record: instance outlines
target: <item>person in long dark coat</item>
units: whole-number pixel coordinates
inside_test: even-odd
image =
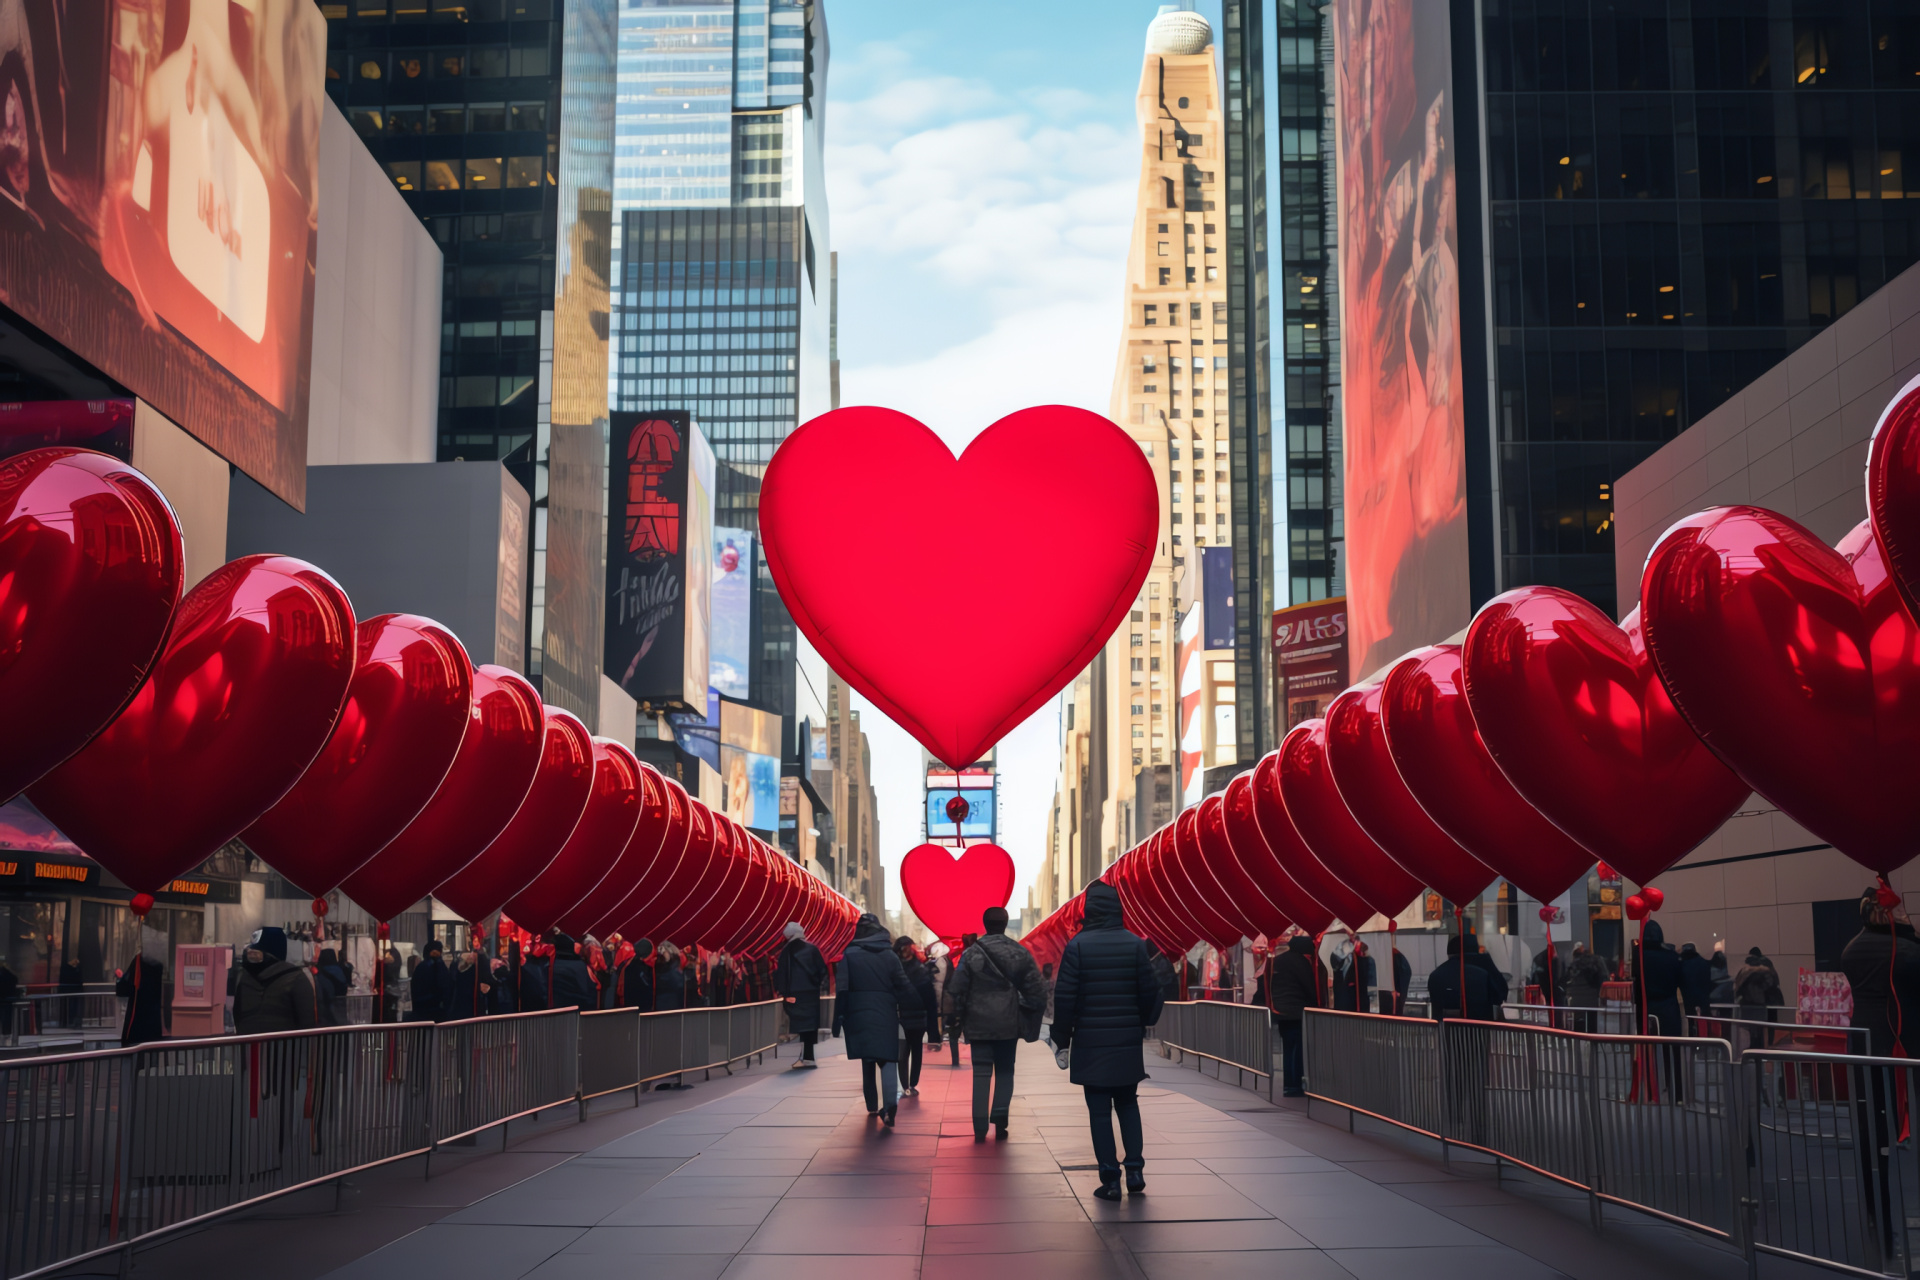
[[[517,996],[512,979],[511,967],[508,960],[496,957],[486,962],[491,976],[492,989],[488,997],[488,1012],[495,1015],[502,1015],[517,1012]]]
[[[487,976],[489,972],[482,967],[485,958],[475,951],[457,953],[453,970],[453,994],[449,1004],[449,1020],[461,1020],[487,1015],[492,983]]]
[[[1334,1008],[1347,1011],[1372,1012],[1372,993],[1376,985],[1376,965],[1365,944],[1356,938],[1353,950],[1343,957],[1336,958],[1331,991]],[[1355,974],[1356,962],[1359,966],[1357,981]]]
[[[1284,1097],[1304,1097],[1303,1027],[1304,1009],[1320,1006],[1325,971],[1315,952],[1312,939],[1304,934],[1297,934],[1288,940],[1286,947],[1272,958],[1269,969],[1270,1019],[1282,1037],[1282,1076]]]
[[[527,958],[521,963],[518,1004],[520,1011],[540,1011],[550,1008],[549,990],[552,948],[545,943],[535,943],[528,949]]]
[[[775,987],[785,1002],[789,1029],[802,1041],[801,1058],[794,1063],[792,1070],[815,1069],[815,1052],[820,1026],[821,988],[827,978],[827,964],[819,949],[806,939],[803,924],[789,921],[784,928],[785,943],[779,955],[775,971]]]
[[[442,957],[443,945],[439,939],[432,939],[426,945],[424,959],[415,967],[410,980],[412,1003],[411,1020],[441,1022],[450,1019],[453,998],[453,978]]]
[[[625,968],[622,992],[625,1006],[648,1012],[656,1011],[655,970],[657,959],[654,945],[650,939],[640,938],[634,942],[634,956]]]
[[[1840,965],[1851,987],[1853,1002],[1849,1025],[1867,1031],[1866,1053],[1878,1057],[1894,1056],[1896,1042],[1906,1057],[1920,1059],[1920,941],[1903,907],[1881,908],[1871,887],[1860,901],[1861,930],[1843,947]]]
[[[659,947],[656,965],[653,970],[656,1010],[664,1011],[687,1007],[687,977],[680,949],[671,942],[663,942]]]
[[[937,1003],[934,995],[931,974],[921,957],[920,948],[909,938],[903,935],[893,944],[917,1000],[901,1002],[899,1018],[903,1037],[900,1061],[901,1088],[905,1094],[916,1095],[922,1067],[923,1045],[930,1022],[937,1019]]]
[[[1712,966],[1707,959],[1699,954],[1694,942],[1683,943],[1680,953],[1681,977],[1681,994],[1684,1011],[1690,1017],[1708,1017],[1714,981]]]
[[[349,992],[351,981],[334,948],[322,948],[313,977],[316,1006],[317,1024],[321,1026],[333,1026],[346,1025],[348,1021],[344,1007],[340,1003]]]
[[[854,935],[836,969],[835,1030],[845,1032],[847,1056],[862,1061],[862,1085],[869,1115],[878,1115],[889,1128],[895,1123],[897,1104],[901,1006],[918,1000],[892,947],[889,934],[873,913],[861,915]]]
[[[131,966],[116,980],[116,994],[130,998],[123,1021],[121,1041],[124,1048],[165,1038],[163,1006],[164,967],[159,961],[136,955]],[[137,981],[133,965],[139,966]]]
[[[1085,891],[1083,925],[1063,949],[1054,994],[1053,1042],[1057,1048],[1070,1050],[1070,1082],[1083,1086],[1101,1183],[1094,1195],[1105,1200],[1121,1199],[1122,1162],[1116,1151],[1112,1118],[1118,1113],[1127,1192],[1138,1194],[1145,1190],[1143,1129],[1137,1094],[1138,1082],[1147,1078],[1142,1051],[1146,1028],[1158,1022],[1165,996],[1144,940],[1124,928],[1121,899],[1116,888],[1096,879]]]
[[[586,961],[578,954],[573,938],[563,933],[555,933],[553,941],[554,948],[551,1007],[557,1009],[577,1007],[584,1012],[598,1009],[598,989]]]
[[[1470,960],[1463,967],[1461,960],[1462,938],[1457,935],[1448,938],[1446,959],[1432,971],[1427,982],[1432,1015],[1435,1021],[1462,1017],[1462,978],[1465,980],[1464,1017],[1469,1020],[1491,1021],[1497,1006],[1486,970]],[[1471,947],[1473,937],[1469,934],[1466,940]]]

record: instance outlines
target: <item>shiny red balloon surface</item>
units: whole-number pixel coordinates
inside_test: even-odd
[[[0,736],[0,803],[6,802],[82,747],[121,712],[138,691],[162,651],[183,583],[184,552],[181,535],[167,502],[144,477],[113,457],[82,450],[49,447],[0,461],[0,714],[10,729]]]
[[[1375,912],[1359,894],[1329,870],[1303,839],[1284,796],[1281,780],[1281,750],[1277,750],[1262,758],[1254,772],[1254,797],[1256,821],[1269,846],[1285,871],[1310,895],[1346,927],[1358,930]]]
[[[1391,918],[1411,904],[1423,888],[1422,883],[1387,856],[1354,819],[1335,784],[1326,756],[1326,721],[1318,718],[1302,722],[1283,739],[1279,772],[1286,808],[1305,844],[1329,872],[1353,890],[1372,911]]]
[[[1920,854],[1920,828],[1914,804],[1920,781],[1920,629],[1901,601],[1868,522],[1862,522],[1835,550],[1785,516],[1755,507],[1723,507],[1684,519],[1665,534],[1649,557],[1641,589],[1650,649],[1676,705],[1711,748],[1750,786],[1815,835],[1870,870],[1885,875]]]
[[[689,911],[682,917],[676,934],[690,943],[711,946],[710,939],[740,893],[746,878],[746,832],[721,812],[711,811],[713,842],[710,866],[690,898]]]
[[[1460,646],[1444,645],[1416,650],[1393,667],[1382,686],[1381,719],[1393,761],[1408,789],[1435,823],[1484,863],[1538,901],[1551,902],[1587,875],[1595,856],[1546,819],[1524,799],[1494,761],[1478,734],[1464,689]]]
[[[483,921],[540,874],[568,840],[584,812],[594,782],[595,762],[591,735],[577,718],[558,708],[544,705],[545,737],[540,765],[531,788],[509,825],[479,855],[433,891],[437,897],[470,921]]]
[[[383,848],[418,815],[444,781],[458,753],[473,710],[472,666],[457,637],[436,622],[410,614],[388,614],[362,620],[357,627],[358,656],[348,695],[327,744],[290,791],[241,834],[250,849],[305,894],[322,897]]]
[[[539,693],[522,676],[502,666],[484,665],[474,670],[472,706],[466,732],[451,770],[426,806],[393,841],[341,883],[343,891],[377,920],[389,922],[479,855],[506,827],[530,791],[541,760],[545,728]]]
[[[659,809],[655,810],[645,798],[637,834],[655,822],[661,827],[659,851],[626,897],[609,912],[602,925],[611,927],[630,937],[649,937],[660,914],[655,905],[665,890],[674,883],[682,861],[686,858],[692,829],[690,810],[691,799],[677,780],[661,775],[663,793]]]
[[[639,789],[637,816],[634,829],[604,877],[561,921],[561,927],[574,936],[594,935],[601,938],[619,930],[616,910],[641,881],[658,856],[666,831],[664,819],[668,794],[664,777],[646,763],[637,761]]]
[[[1217,948],[1224,949],[1238,942],[1244,931],[1240,914],[1209,866],[1198,840],[1200,806],[1193,806],[1181,812],[1172,825],[1172,845],[1162,858],[1173,890],[1202,929],[1202,937]]]
[[[591,789],[582,815],[551,862],[530,883],[509,899],[504,911],[524,927],[539,933],[562,925],[572,907],[588,896],[606,875],[633,834],[640,812],[640,765],[629,749],[614,740],[594,738],[591,745],[594,764]]]
[[[1890,402],[1880,418],[1871,441],[1867,470],[1868,512],[1888,570],[1901,593],[1910,615],[1920,619],[1920,378],[1915,378]]]
[[[686,801],[689,833],[685,850],[671,880],[647,915],[646,934],[657,942],[670,940],[685,946],[693,942],[687,931],[688,926],[711,897],[720,877],[724,875],[726,834],[718,829],[713,812],[699,800],[689,796]]]
[[[1262,935],[1276,936],[1290,925],[1290,917],[1269,898],[1264,889],[1244,868],[1227,834],[1224,793],[1205,798],[1197,808],[1196,834],[1202,857],[1227,895],[1227,902],[1245,937],[1252,938]]]
[[[1496,873],[1433,821],[1405,784],[1389,749],[1381,719],[1382,684],[1370,683],[1350,688],[1335,699],[1327,711],[1327,761],[1337,788],[1360,829],[1414,878],[1438,891],[1456,905],[1471,902],[1493,883]]]
[[[1255,789],[1256,771],[1235,778],[1223,794],[1223,817],[1226,836],[1243,868],[1262,888],[1267,897],[1290,922],[1309,934],[1320,934],[1333,923],[1333,913],[1312,897],[1282,864],[1267,842],[1257,819]]]
[[[355,641],[352,607],[338,584],[312,565],[287,557],[257,554],[234,561],[213,572],[182,599],[162,655],[132,701],[92,742],[29,789],[34,804],[78,846],[137,891],[158,893],[232,839],[291,788],[324,746],[337,720],[354,669]]]
[[[982,932],[982,912],[993,907],[1004,907],[1012,894],[1016,872],[1011,856],[998,845],[983,842],[969,846],[958,854],[942,846],[926,843],[908,852],[900,867],[901,886],[908,903],[921,922],[939,938],[953,940],[967,932]]]
[[[1529,803],[1573,839],[1641,884],[1652,880],[1717,830],[1745,799],[1749,789],[1709,751],[1675,709],[1642,640],[1637,608],[1622,627],[1578,595],[1558,588],[1534,586],[1507,592],[1486,603],[1469,628],[1462,654],[1466,694],[1479,734],[1502,772]]]

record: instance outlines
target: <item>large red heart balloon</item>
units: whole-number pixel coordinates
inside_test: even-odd
[[[561,927],[574,936],[593,934],[602,938],[618,930],[617,909],[642,881],[657,857],[666,834],[667,790],[665,779],[649,765],[637,761],[639,781],[637,820],[631,835],[602,880],[561,920]]]
[[[184,556],[181,535],[167,502],[143,476],[112,457],[82,450],[49,447],[0,462],[0,713],[12,730],[0,735],[0,803],[4,803],[77,751],[120,713],[141,686],[162,650],[182,587]]]
[[[592,739],[594,769],[588,801],[576,825],[548,866],[506,904],[505,911],[524,927],[542,933],[562,925],[573,907],[587,897],[612,867],[635,831],[640,811],[640,764],[628,748],[611,739]]]
[[[1286,809],[1306,846],[1329,872],[1349,887],[1374,911],[1391,919],[1413,902],[1424,885],[1391,859],[1356,822],[1336,786],[1327,761],[1326,720],[1317,718],[1298,724],[1281,743],[1279,773]],[[1359,922],[1348,921],[1349,926],[1359,927]]]
[[[1915,378],[1889,403],[1877,424],[1870,447],[1867,471],[1868,511],[1883,557],[1912,617],[1920,618],[1920,377]]]
[[[478,856],[434,890],[434,895],[470,921],[483,921],[545,870],[573,832],[586,807],[594,783],[595,760],[591,735],[577,718],[559,708],[544,706],[545,733],[540,765],[531,788],[511,822]]]
[[[471,715],[454,764],[428,804],[393,841],[341,883],[343,891],[377,920],[389,922],[479,855],[506,827],[531,789],[541,760],[545,726],[539,694],[525,678],[502,666],[484,665],[474,670]]]
[[[1471,854],[1429,817],[1403,781],[1389,750],[1381,720],[1382,684],[1374,682],[1347,689],[1327,709],[1327,759],[1336,787],[1360,829],[1408,873],[1453,903],[1465,905],[1480,895],[1494,880],[1494,870]]]
[[[842,408],[803,423],[777,449],[761,484],[759,515],[769,570],[798,627],[838,673],[948,765],[969,765],[1083,670],[1131,608],[1158,547],[1160,501],[1152,470],[1138,443],[1103,417],[1076,408],[1049,406],[1018,411],[982,431],[957,460],[935,433],[905,414],[872,407]],[[1051,526],[1074,531],[1070,559],[1034,554],[1030,533],[1040,511]],[[971,567],[992,565],[993,590],[952,595]]]
[[[1256,812],[1255,771],[1235,777],[1223,794],[1223,815],[1227,837],[1242,866],[1284,916],[1295,925],[1309,934],[1323,933],[1333,922],[1332,912],[1315,900],[1283,866],[1263,835]],[[1268,932],[1270,940],[1280,935]]]
[[[687,926],[711,897],[726,866],[724,849],[728,836],[716,822],[714,812],[700,801],[689,796],[687,802],[689,832],[686,845],[673,877],[649,912],[648,932],[657,942],[671,940],[689,946],[694,941],[687,936]]]
[[[254,555],[231,562],[208,576],[180,601],[166,647],[134,699],[89,745],[37,782],[28,793],[41,812],[79,846],[136,891],[158,893],[233,838],[291,788],[324,746],[339,715],[354,668],[355,640],[352,606],[338,584],[317,568],[288,556]]]
[[[1015,869],[1012,859],[1003,848],[991,843],[968,845],[957,859],[948,848],[928,843],[911,850],[902,862],[900,876],[903,892],[916,917],[939,938],[952,940],[968,933],[982,933],[982,913],[989,908],[1006,906],[1014,885]]]
[[[672,925],[670,935],[690,945],[710,945],[707,941],[726,911],[738,896],[745,868],[744,832],[721,812],[709,810],[708,817],[712,834],[708,865],[689,897],[685,910]]]
[[[1255,768],[1253,785],[1256,822],[1266,842],[1285,872],[1335,919],[1352,930],[1363,926],[1375,912],[1360,895],[1324,866],[1302,836],[1287,805],[1281,782],[1281,752],[1277,749],[1261,759]]]
[[[1181,811],[1173,824],[1173,836],[1166,864],[1174,893],[1189,907],[1189,911],[1203,927],[1203,936],[1217,948],[1224,950],[1237,943],[1246,932],[1238,906],[1214,874],[1199,844],[1200,805]]]
[[[676,876],[691,835],[690,797],[676,780],[660,775],[661,793],[657,809],[651,797],[643,796],[642,815],[636,829],[636,839],[642,839],[649,827],[659,827],[659,850],[624,899],[610,910],[600,925],[633,937],[648,936],[657,917],[653,904]]]
[[[1276,937],[1288,927],[1291,919],[1268,896],[1261,885],[1243,866],[1228,836],[1224,795],[1216,794],[1203,800],[1197,808],[1196,832],[1202,857],[1227,895],[1226,900],[1241,934],[1250,938],[1264,935]]]
[[[457,637],[436,622],[412,614],[386,614],[363,620],[357,625],[358,657],[348,696],[327,744],[291,790],[241,834],[249,849],[310,897],[323,896],[382,849],[417,816],[444,781],[458,753],[472,713],[472,666]]]
[[[1129,903],[1135,903],[1143,916],[1154,929],[1156,938],[1169,953],[1183,953],[1202,939],[1199,927],[1174,908],[1163,891],[1153,864],[1157,854],[1171,834],[1171,827],[1162,827],[1118,865],[1117,885],[1123,893],[1123,913]]]
[[[1437,825],[1494,870],[1540,902],[1551,903],[1587,874],[1595,856],[1538,813],[1513,787],[1482,743],[1464,692],[1460,646],[1440,645],[1414,651],[1394,666],[1382,686],[1381,719],[1394,765],[1411,793]]]
[[[1466,695],[1478,731],[1494,760],[1522,797],[1574,840],[1642,885],[1657,877],[1719,828],[1747,797],[1749,789],[1710,752],[1676,711],[1646,651],[1636,608],[1621,627],[1588,601],[1560,588],[1531,586],[1504,593],[1485,604],[1469,628],[1462,655]]]
[[[1172,934],[1165,924],[1151,909],[1142,890],[1132,874],[1141,858],[1141,847],[1136,847],[1121,856],[1102,873],[1101,879],[1115,888],[1121,897],[1123,916],[1132,931],[1158,944],[1164,950],[1175,945]]]
[[[1789,518],[1755,507],[1719,507],[1682,520],[1651,551],[1641,585],[1649,647],[1677,707],[1703,739],[1748,785],[1810,831],[1868,869],[1885,875],[1920,853],[1913,802],[1920,773],[1920,628],[1902,604],[1867,521],[1833,549]]]

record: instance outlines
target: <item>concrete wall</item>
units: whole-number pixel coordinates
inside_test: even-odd
[[[297,512],[245,477],[235,479],[228,524],[229,556],[276,551],[305,558],[332,574],[348,592],[358,617],[408,611],[435,619],[459,635],[475,664],[498,662],[519,669],[523,654],[506,651],[502,633],[517,638],[520,621],[504,618],[502,581],[525,581],[525,567],[506,562],[509,556],[525,556],[525,542],[501,538],[516,513],[520,529],[526,527],[531,499],[502,466],[491,461],[309,468],[307,512]]]
[[[144,401],[136,400],[130,462],[165,495],[181,528],[186,560],[183,589],[188,590],[229,559],[226,550],[231,467],[227,461]]]
[[[1617,586],[1623,613],[1637,602],[1640,573],[1649,549],[1673,522],[1708,506],[1748,502],[1787,514],[1832,544],[1865,519],[1864,470],[1869,440],[1881,411],[1906,382],[1920,373],[1920,266],[1910,268],[1621,479],[1614,487]],[[1660,917],[1670,942],[1694,941],[1704,952],[1720,937],[1735,961],[1756,945],[1776,960],[1790,1001],[1797,968],[1814,966],[1813,903],[1857,897],[1873,877],[1756,795],[1712,837],[1658,881],[1667,899]],[[1920,903],[1920,863],[1896,872],[1891,881],[1913,904]]]
[[[329,99],[323,114],[320,163],[320,216],[316,271],[307,460],[310,466],[434,461],[440,361],[442,254],[337,107]]]

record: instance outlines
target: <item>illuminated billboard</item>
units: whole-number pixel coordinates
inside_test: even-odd
[[[1458,332],[1460,288],[1448,5],[1408,0],[1345,0],[1334,8],[1338,136],[1338,179],[1345,519],[1344,570],[1354,672],[1368,674],[1408,649],[1443,639],[1470,619],[1462,363]]]
[[[995,790],[989,786],[957,790],[950,788],[931,788],[926,791],[926,829],[930,840],[949,842],[957,837],[967,840],[991,840],[995,838]],[[969,814],[958,825],[947,815],[946,806],[955,796],[964,797],[969,805]]]
[[[709,673],[709,589],[712,564],[714,453],[686,411],[612,414],[609,464],[612,498],[607,527],[604,671],[627,693],[649,710],[696,712],[706,705]]]
[[[726,700],[719,703],[720,770],[726,815],[742,826],[771,835],[779,830],[780,804],[780,782],[781,716]]]
[[[87,4],[0,1],[0,301],[145,400],[280,496],[299,503],[303,492],[327,23],[311,0],[101,0]]]
[[[746,529],[715,526],[712,539],[710,683],[717,692],[732,699],[750,698],[751,612],[755,567],[754,534]]]

